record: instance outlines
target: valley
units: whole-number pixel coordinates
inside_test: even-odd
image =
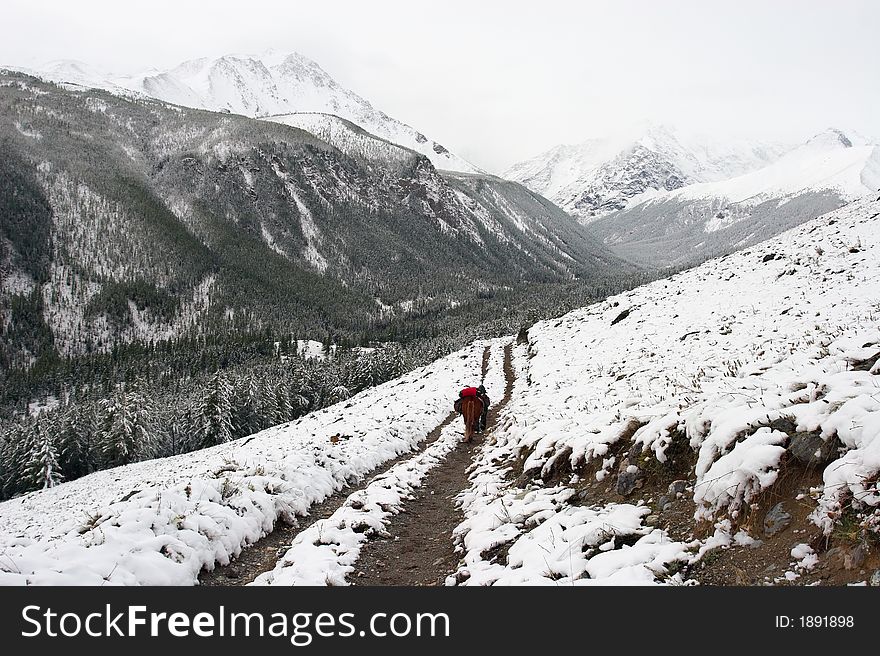
[[[0,71],[0,585],[880,585],[878,425],[880,144],[854,131],[830,128],[800,140],[722,138],[652,124],[550,149],[495,174],[447,148],[335,80],[317,62],[294,51],[198,57],[141,72],[112,73],[76,60]],[[470,444],[452,404],[459,389],[481,382],[493,400],[487,430]]]

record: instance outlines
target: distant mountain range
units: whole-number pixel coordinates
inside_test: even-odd
[[[152,70],[126,75],[110,74],[82,62],[67,60],[57,61],[38,69],[25,71],[47,80],[90,88],[101,88],[117,94],[150,97],[182,106],[234,113],[256,118],[302,112],[313,112],[337,115],[378,136],[427,156],[438,169],[478,174],[479,169],[412,127],[387,115],[360,96],[336,82],[317,63],[298,53],[268,51],[260,55],[227,55],[215,58],[202,58],[186,61],[168,70]]]
[[[587,225],[603,242],[625,258],[650,266],[682,265],[755,243],[844,204],[880,190],[880,147],[873,141],[832,128],[798,145],[750,142],[721,143],[684,137],[670,128],[654,127],[639,135],[589,141],[576,146],[560,146],[511,168],[505,175],[550,198]]]
[[[697,137],[666,126],[653,125],[573,145],[562,145],[512,167],[503,175],[550,200],[588,227],[595,237],[623,258],[646,267],[682,266],[752,244],[880,188],[880,155],[874,141],[833,128],[801,144]],[[191,60],[167,70],[153,70],[127,75],[110,75],[81,62],[59,61],[31,73],[74,89],[97,88],[128,98],[152,98],[177,105],[260,118],[302,129],[343,150],[368,148],[357,155],[375,169],[395,169],[410,151],[426,156],[438,170],[467,174],[483,174],[478,168],[410,126],[386,115],[366,100],[333,80],[317,63],[295,52],[268,52],[261,55],[229,55]]]
[[[304,114],[267,120],[172,106],[162,101],[111,94],[103,90],[46,83],[21,73],[0,72],[0,216],[0,366],[26,365],[47,348],[66,354],[108,351],[116,343],[270,329],[307,337],[334,332],[354,338],[403,318],[434,317],[480,298],[532,283],[618,276],[633,270],[590,237],[586,229],[549,201],[520,185],[485,174],[439,172],[425,155],[382,139],[335,115]]]

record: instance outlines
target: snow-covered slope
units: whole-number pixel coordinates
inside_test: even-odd
[[[592,262],[602,249],[582,230],[572,230],[573,223],[565,213],[551,203],[520,185],[485,173],[471,174],[447,171],[437,176],[422,170],[421,175],[427,184],[425,194],[417,193],[412,196],[430,212],[439,207],[442,201],[447,200],[449,205],[445,212],[437,213],[437,220],[442,222],[444,232],[463,233],[482,244],[486,233],[508,245],[523,237],[536,243],[517,248],[538,262],[545,261],[547,251],[555,258],[561,257],[566,265],[576,263],[567,252],[576,245]],[[367,132],[351,122],[333,115],[312,113],[299,113],[272,117],[266,119],[304,130],[335,147],[371,170],[396,180],[404,171],[421,170],[417,153]],[[509,268],[514,265],[510,259],[500,266]]]
[[[665,126],[652,126],[639,132],[630,131],[573,145],[560,145],[534,158],[515,165],[505,173],[505,177],[521,182],[534,191],[545,196],[584,221],[624,208],[634,196],[650,191],[669,191],[699,182],[719,181],[760,168],[774,161],[790,147],[781,144],[740,141],[723,142],[712,138],[688,136]]]
[[[476,343],[431,365],[303,418],[230,443],[192,453],[110,469],[0,504],[0,584],[194,584],[202,568],[226,563],[244,547],[270,532],[278,520],[296,521],[310,506],[362,477],[383,462],[413,449],[450,411],[449,393],[479,379],[483,344]],[[389,422],[389,406],[401,409],[393,422]]]
[[[313,113],[295,113],[268,117],[267,120],[298,128],[307,131],[322,140],[336,147],[347,155],[370,165],[381,167],[393,174],[398,173],[402,168],[414,165],[417,157],[414,151],[367,132],[350,121],[331,114]]]
[[[591,230],[608,246],[627,258],[656,265],[680,264],[751,245],[853,200],[880,191],[880,146],[858,137],[830,128],[782,156],[774,162],[757,170],[720,181],[697,183],[670,190],[647,189],[627,201],[626,206],[591,223]]]
[[[808,191],[836,191],[843,199],[852,200],[880,190],[880,146],[863,140],[857,140],[836,129],[830,129],[811,138],[807,142],[785,154],[776,161],[760,169],[721,181],[695,184],[660,197],[696,200],[711,197],[724,198],[727,202],[756,204],[768,199],[781,199]]]
[[[862,200],[814,220],[765,243],[531,327],[514,350],[515,382],[510,400],[475,463],[470,486],[461,497],[466,520],[457,529],[464,559],[449,584],[617,584],[701,581],[696,564],[712,549],[751,549],[762,539],[796,560],[790,571],[771,572],[769,581],[795,580],[816,563],[806,542],[823,535],[836,545],[834,529],[842,521],[862,527],[874,540],[880,531],[880,381],[878,312],[880,308],[880,200]],[[224,562],[270,529],[278,518],[304,513],[308,506],[423,438],[448,412],[450,390],[479,376],[481,342],[427,367],[302,420],[202,452],[110,470],[0,504],[0,583],[193,583],[201,567]],[[447,430],[433,448],[348,500],[329,521],[302,535],[266,582],[340,582],[366,537],[354,535],[378,528],[456,442]],[[769,538],[761,529],[769,498],[790,508],[808,506],[811,529],[783,530]],[[667,507],[677,505],[711,529],[701,537],[674,526]],[[405,407],[405,415],[389,427],[385,407]],[[795,481],[772,498],[781,480]],[[326,566],[330,579],[314,574]],[[491,345],[497,372],[497,341]]]
[[[31,309],[44,317],[59,351],[68,354],[107,349],[116,341],[163,339],[226,324],[229,316],[301,335],[320,334],[326,325],[365,326],[422,312],[441,312],[472,302],[475,289],[507,289],[523,283],[620,276],[633,270],[588,235],[587,231],[562,210],[518,184],[485,175],[440,171],[423,155],[365,131],[348,120],[329,115],[305,114],[265,121],[186,108],[150,99],[131,100],[94,89],[67,89],[21,74],[0,71],[0,180],[0,217],[21,215],[27,230],[17,232],[0,219],[0,325],[9,322],[12,295],[29,295],[40,285],[47,302]],[[0,330],[0,350],[25,366],[34,358],[23,332]],[[145,304],[114,300],[142,298],[132,285],[156,287]]]
[[[787,569],[789,552],[802,563],[787,571],[755,572],[770,581],[795,580],[816,561],[804,563],[803,556],[814,553],[805,543],[823,536],[838,546],[832,530],[844,518],[875,540],[880,530],[880,363],[880,328],[877,321],[880,297],[880,200],[857,202],[747,250],[531,327],[527,343],[517,347],[517,384],[493,443],[482,452],[463,501],[467,519],[456,529],[466,556],[453,582],[472,584],[563,584],[678,582],[709,548],[745,548],[743,559],[763,540],[776,546]],[[781,500],[784,514],[810,513],[806,528],[774,534],[765,529],[769,506]],[[698,540],[677,526],[677,539],[668,532],[676,523],[675,504],[697,520],[716,524],[706,540]],[[776,494],[776,480],[787,480],[787,487]]]
[[[256,117],[306,112],[333,114],[353,122],[367,131],[416,151],[430,158],[437,168],[462,172],[478,172],[477,168],[410,126],[389,116],[355,93],[336,82],[317,63],[295,52],[285,53],[270,51],[259,55],[228,55],[217,58],[201,58],[184,62],[169,70],[153,70],[131,75],[116,75],[105,73],[81,62],[67,60],[55,62],[37,71],[26,71],[51,81],[105,89],[115,93],[142,95],[184,106],[236,113]]]

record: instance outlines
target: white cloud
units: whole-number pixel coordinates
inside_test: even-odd
[[[31,66],[53,59],[75,58],[120,71],[175,64],[183,59],[234,52],[258,52],[270,47],[297,50],[319,62],[328,72],[390,114],[413,125],[478,164],[496,171],[560,142],[572,142],[646,118],[700,130],[787,138],[798,137],[833,124],[880,136],[880,65],[873,30],[880,21],[880,3],[870,2],[648,2],[469,2],[417,3],[392,0],[300,2],[258,0],[197,2],[159,0],[140,2],[6,0],[0,30],[0,63]]]

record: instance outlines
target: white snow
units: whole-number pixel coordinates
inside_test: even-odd
[[[339,149],[351,157],[365,159],[372,163],[379,163],[395,170],[412,162],[415,156],[414,151],[362,130],[352,123],[334,115],[315,113],[295,113],[266,117],[266,120],[280,123],[304,130]]]
[[[264,241],[269,247],[271,249],[279,255],[286,256],[286,253],[278,245],[273,235],[264,222],[261,221],[261,235]]]
[[[19,122],[15,122],[15,126],[18,131],[24,136],[37,140],[42,140],[42,134],[38,131],[23,125]]]
[[[439,439],[415,457],[401,462],[374,480],[365,488],[352,494],[330,517],[317,521],[299,534],[273,570],[257,577],[254,585],[347,585],[346,577],[353,569],[363,544],[373,535],[389,536],[384,529],[391,517],[399,511],[404,502],[421,483],[429,470],[438,465],[447,454],[458,446],[462,439],[462,430],[459,421],[444,428]]]
[[[811,520],[828,534],[845,511],[859,511],[867,523],[880,521],[880,379],[880,325],[880,201],[859,200],[759,245],[530,327],[527,342],[513,348],[516,378],[511,397],[487,443],[477,453],[468,487],[459,497],[465,519],[455,532],[463,563],[448,584],[688,584],[677,566],[693,564],[713,549],[744,548],[758,544],[737,522],[755,496],[773,487],[797,432],[830,447]],[[483,341],[436,363],[291,424],[201,452],[110,470],[0,504],[0,583],[194,583],[200,569],[224,562],[269,531],[280,517],[291,518],[391,458],[410,449],[447,415],[454,390],[478,378]],[[265,583],[341,583],[351,571],[364,538],[358,529],[381,532],[409,494],[454,445],[456,433],[451,427],[430,450],[397,466],[353,497],[331,518],[304,532]],[[593,477],[549,475],[593,461],[602,465],[595,479],[613,479],[623,469],[667,462],[672,446],[694,450],[696,465],[686,487],[694,518],[713,522],[716,531],[705,540],[676,540],[647,518],[653,510],[643,501],[600,503],[582,494]],[[795,580],[815,563],[804,545],[794,545],[788,579]],[[501,341],[491,350],[488,389],[503,389]],[[636,448],[631,462],[610,452],[623,439]],[[516,484],[509,467],[521,457],[523,475]],[[387,422],[391,407],[404,410],[394,423]]]
[[[45,412],[51,411],[57,408],[61,403],[61,399],[53,396],[28,403],[28,414],[33,417],[36,417]]]
[[[318,271],[323,273],[328,269],[329,263],[319,250],[323,241],[323,237],[308,206],[302,200],[294,183],[290,181],[288,174],[280,169],[277,165],[273,164],[274,171],[284,184],[287,194],[297,209],[300,221],[300,229],[306,241],[302,254],[306,262]]]
[[[270,51],[257,55],[230,54],[216,58],[203,58],[186,61],[169,70],[151,70],[135,74],[111,74],[81,62],[65,60],[52,63],[36,71],[23,71],[54,82],[71,83],[78,87],[98,88],[129,97],[150,97],[183,106],[230,112],[258,118],[307,112],[334,115],[353,122],[368,132],[426,155],[437,168],[471,173],[480,172],[478,168],[426,137],[410,126],[390,117],[350,90],[341,86],[315,62],[295,52]]]
[[[709,137],[689,135],[665,126],[652,126],[645,130],[593,139],[577,145],[562,145],[513,167],[504,174],[552,200],[583,221],[590,221],[611,210],[601,211],[594,215],[578,205],[584,194],[621,201],[627,210],[642,204],[672,201],[712,203],[720,207],[730,204],[754,205],[770,200],[785,201],[798,195],[810,192],[831,192],[846,200],[857,199],[880,189],[880,144],[831,128],[797,146],[744,140],[724,142]],[[657,181],[640,193],[634,193],[633,166],[650,174],[656,167],[666,166],[677,172],[681,186],[668,192],[660,183],[666,178],[663,169],[657,168]],[[712,233],[738,220],[737,213],[724,213],[707,219],[704,229]],[[634,164],[633,153],[648,151],[658,160]]]
[[[880,469],[880,366],[856,371],[852,366],[880,354],[880,304],[880,201],[858,201],[748,250],[650,284],[529,329],[529,346],[517,347],[518,382],[493,440],[478,458],[469,489],[462,496],[466,519],[456,530],[465,560],[453,583],[582,581],[585,576],[614,581],[667,580],[664,567],[676,560],[696,560],[710,549],[749,544],[754,539],[734,531],[736,517],[755,495],[773,485],[790,436],[769,424],[787,418],[797,430],[840,441],[845,453],[830,455],[813,520],[827,532],[851,501],[869,514],[880,506],[876,477]],[[600,459],[599,480],[618,473],[616,459],[606,457],[612,444],[628,433],[642,450],[641,458],[663,461],[673,439],[697,451],[696,480],[692,481],[695,519],[718,519],[716,535],[700,545],[673,543],[659,530],[622,520],[617,503],[595,508],[577,498],[574,482],[545,488],[540,481],[562,459],[576,468],[586,460]],[[578,531],[603,517],[614,529],[638,538],[633,549],[647,539],[645,550],[619,570],[592,569],[581,555],[595,546]],[[524,452],[523,470],[535,480],[522,488],[512,485],[500,463],[513,462]],[[493,560],[494,549],[507,546],[507,559]],[[626,308],[631,314],[614,326],[610,323]],[[525,547],[542,557],[522,558]]]
[[[790,151],[768,166],[723,181],[694,184],[654,198],[701,199],[709,197],[724,198],[729,203],[758,202],[771,198],[785,198],[804,191],[836,191],[849,200],[859,198],[880,188],[880,146],[872,144],[845,145],[836,131],[829,131],[818,135],[801,146]]]
[[[721,181],[759,169],[771,163],[790,149],[787,144],[742,140],[722,141],[706,135],[691,135],[672,127],[652,124],[638,126],[573,145],[560,145],[531,159],[515,164],[503,176],[517,181],[552,200],[568,211],[586,220],[591,218],[576,207],[576,203],[587,189],[613,197],[619,191],[614,187],[623,181],[617,177],[637,149],[646,149],[681,173],[685,184]],[[665,193],[661,188],[649,188],[629,201],[634,204]]]
[[[226,563],[246,546],[271,531],[276,521],[305,514],[310,506],[368,473],[378,465],[411,449],[449,414],[455,391],[479,378],[484,343],[478,342],[431,365],[303,418],[230,443],[197,452],[110,469],[0,504],[0,584],[193,584],[202,568]]]
[[[807,570],[812,570],[818,563],[818,556],[808,544],[800,543],[791,549],[791,557],[795,559],[794,567],[798,570],[802,571]]]
[[[461,422],[456,420],[442,430],[439,438],[421,453],[396,465],[375,479],[365,488],[352,493],[330,517],[318,521],[296,536],[290,548],[279,560],[274,570],[261,575],[254,581],[254,585],[347,585],[346,578],[353,570],[363,544],[372,536],[390,537],[385,529],[393,515],[397,514],[415,489],[420,487],[429,471],[441,463],[444,458],[461,443],[463,432]],[[490,341],[490,356],[483,384],[500,396],[490,401],[498,404],[505,382],[503,370],[504,348],[507,339]]]

